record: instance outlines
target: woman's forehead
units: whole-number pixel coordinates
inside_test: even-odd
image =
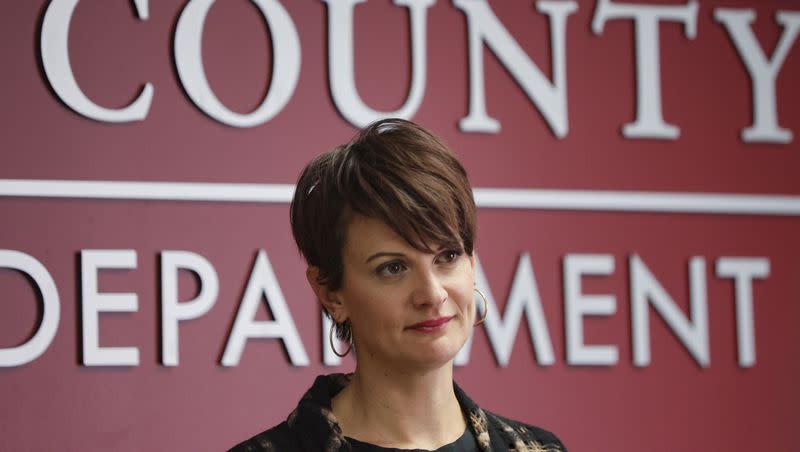
[[[383,221],[358,214],[354,214],[350,219],[347,226],[347,235],[343,252],[345,256],[355,258],[359,261],[364,262],[374,253],[383,252],[406,252],[414,248]]]
[[[421,250],[413,246],[382,220],[358,214],[354,214],[350,219],[347,228],[347,236],[342,255],[355,259],[360,262],[365,262],[376,253],[394,253],[406,255],[420,253],[428,254],[445,246],[434,244],[428,245],[431,251]]]

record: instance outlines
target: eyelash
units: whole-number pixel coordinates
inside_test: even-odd
[[[391,261],[381,265],[376,269],[376,273],[383,276],[392,277],[396,276],[402,271],[406,269],[406,267],[404,263],[397,261]],[[389,272],[388,269],[394,266],[402,267],[396,272]]]
[[[403,271],[407,269],[406,264],[400,261],[389,261],[376,268],[376,273],[383,276],[392,277],[399,275]],[[453,264],[463,253],[462,251],[455,249],[450,249],[442,252],[436,257],[437,262],[446,265]],[[388,270],[396,266],[400,267],[393,271]]]
[[[441,257],[447,256],[447,258],[444,262],[445,264],[449,264],[454,262],[462,255],[462,251],[455,249],[448,249],[441,253],[440,256]]]

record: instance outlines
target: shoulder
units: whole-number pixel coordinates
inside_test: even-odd
[[[514,446],[514,450],[518,450],[538,452],[567,452],[566,448],[558,437],[549,431],[533,425],[527,424],[504,417],[488,411],[484,411],[490,428],[500,432],[507,440],[511,446]]]
[[[455,392],[463,411],[468,417],[468,421],[478,443],[483,450],[505,450],[539,452],[568,452],[557,436],[547,430],[504,417],[483,409],[473,402],[459,386],[454,383]]]
[[[349,382],[350,376],[342,374],[331,374],[317,377],[314,383],[301,399],[296,408],[289,415],[286,421],[259,434],[235,446],[229,452],[307,451],[311,452],[339,450],[343,441],[340,429],[331,411],[331,398]]]
[[[228,452],[275,452],[287,450],[294,450],[294,436],[286,421],[280,424],[256,435],[249,439],[240,443],[229,450]]]

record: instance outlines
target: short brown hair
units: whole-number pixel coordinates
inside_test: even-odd
[[[475,203],[466,171],[450,150],[434,135],[413,122],[400,119],[384,119],[368,125],[351,141],[313,159],[303,171],[298,181],[290,210],[293,235],[300,251],[310,265],[319,268],[318,281],[332,291],[341,288],[343,276],[342,252],[350,219],[354,213],[382,221],[415,248],[424,251],[434,251],[431,246],[451,246],[472,256],[474,244],[476,217]],[[350,340],[349,324],[337,325],[337,336],[346,341]]]

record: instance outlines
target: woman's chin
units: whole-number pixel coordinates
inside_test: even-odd
[[[441,367],[450,363],[455,357],[465,342],[452,337],[442,337],[425,344],[420,344],[413,347],[408,353],[410,360],[413,360],[421,368],[431,369]]]
[[[445,366],[452,362],[469,337],[463,329],[453,329],[443,334],[422,334],[415,332],[406,332],[390,345],[388,343],[372,349],[373,353],[369,352],[365,343],[363,347],[355,348],[361,351],[356,358],[360,362],[366,360],[375,360],[377,365],[406,370],[412,369],[425,370],[431,370]]]

